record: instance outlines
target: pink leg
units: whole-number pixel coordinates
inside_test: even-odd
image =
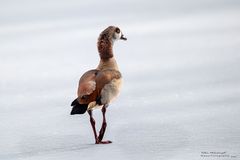
[[[104,136],[105,131],[107,126],[105,115],[106,111],[106,107],[105,104],[102,108],[103,119],[102,126],[99,132],[98,140],[98,144],[107,144],[112,143],[112,142],[108,140],[106,141],[102,141],[102,140]]]
[[[99,143],[96,130],[95,125],[95,121],[92,115],[92,110],[89,110],[88,113],[90,117],[90,121],[94,134],[95,139],[95,143],[98,144]]]

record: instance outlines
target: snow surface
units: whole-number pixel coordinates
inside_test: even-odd
[[[49,0],[34,1],[26,0],[20,1],[14,0],[0,1],[0,152],[0,160],[7,160],[94,160],[98,159],[133,160],[155,160],[159,159],[170,160],[224,160],[236,160],[240,159],[240,47],[240,0],[207,0],[195,1],[191,0],[149,1],[138,0],[104,1],[91,0],[85,1],[70,0],[66,1]],[[120,97],[108,108],[107,113],[108,126],[105,138],[114,141],[108,145],[95,145],[88,115],[69,116],[70,104],[75,97],[79,77],[87,70],[96,67],[99,61],[96,46],[96,40],[100,32],[109,25],[118,25],[129,40],[125,42],[117,42],[114,47],[115,55],[124,78],[124,83]],[[97,109],[94,113],[99,129],[101,122],[101,111]],[[213,157],[222,155],[226,157]]]

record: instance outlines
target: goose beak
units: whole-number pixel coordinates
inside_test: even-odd
[[[123,33],[120,38],[120,39],[124,40],[128,40],[126,39],[128,38],[124,37]]]

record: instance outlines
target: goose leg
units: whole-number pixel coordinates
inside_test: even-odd
[[[108,140],[106,141],[102,141],[105,131],[107,126],[105,114],[106,112],[106,106],[105,104],[102,108],[103,119],[102,126],[99,132],[98,141],[98,143],[103,144],[107,144],[112,143],[112,142]]]
[[[95,143],[98,144],[99,143],[96,130],[95,125],[95,121],[92,115],[92,110],[89,110],[88,113],[90,117],[90,121],[94,134],[95,139]]]

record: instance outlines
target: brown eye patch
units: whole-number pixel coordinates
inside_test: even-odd
[[[120,29],[118,28],[116,28],[115,31],[116,33],[120,33]]]

